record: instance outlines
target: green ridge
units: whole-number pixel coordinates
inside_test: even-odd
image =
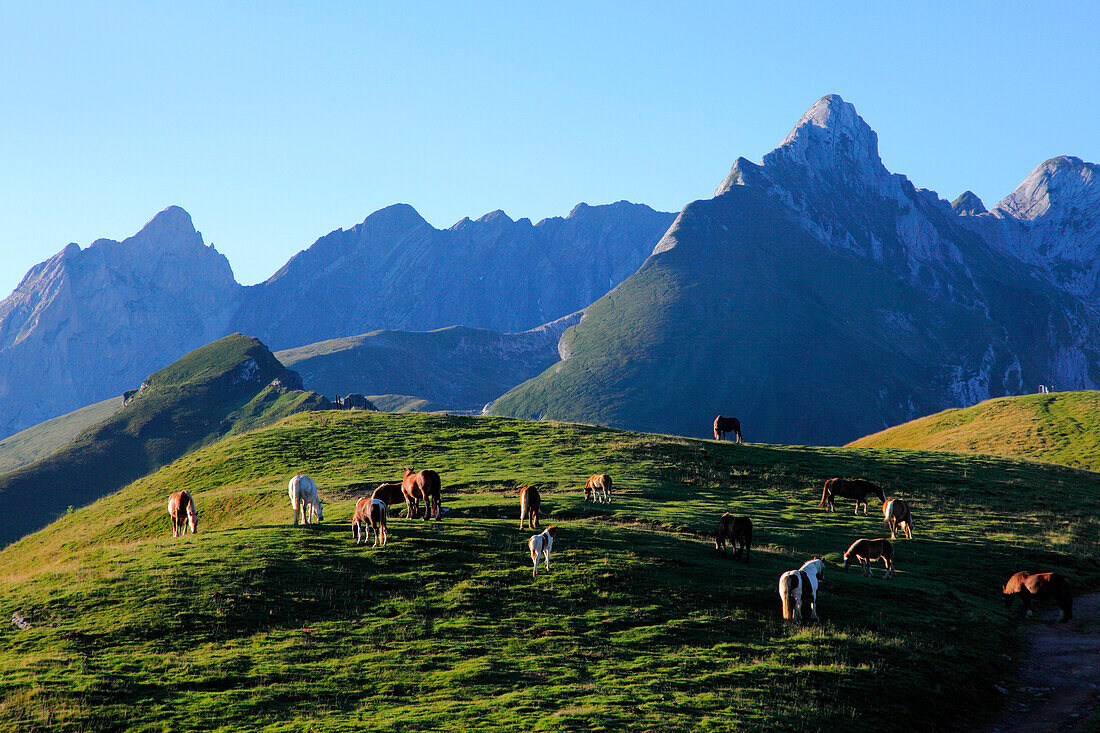
[[[46,456],[70,441],[85,429],[105,420],[122,406],[123,398],[119,396],[105,400],[43,422],[6,438],[0,441],[0,473],[26,465]]]

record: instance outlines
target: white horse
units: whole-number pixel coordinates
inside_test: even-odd
[[[812,619],[817,622],[817,599],[818,587],[824,571],[824,562],[817,557],[808,561],[798,570],[793,570],[783,573],[779,580],[779,593],[782,604],[783,619],[799,622],[802,617],[802,609],[804,601],[809,604]]]
[[[310,524],[314,520],[323,521],[322,503],[319,497],[317,486],[308,476],[296,475],[289,481],[288,491],[292,508],[294,512],[293,519],[294,525],[299,525],[299,515],[303,523]]]
[[[528,544],[533,565],[532,576],[536,578],[538,563],[540,555],[545,558],[545,562],[546,570],[549,571],[549,559],[556,532],[556,530],[552,525],[541,533],[530,537]]]

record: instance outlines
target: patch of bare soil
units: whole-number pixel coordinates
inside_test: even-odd
[[[1100,592],[1074,598],[1073,619],[1065,624],[1056,622],[1061,613],[1048,603],[1033,604],[1037,619],[1026,622],[1027,651],[1014,687],[1006,691],[1009,698],[1002,720],[989,729],[989,733],[1067,733],[1084,731],[1089,720],[1100,713]]]

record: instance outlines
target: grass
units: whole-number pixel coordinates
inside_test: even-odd
[[[18,730],[727,730],[888,729],[900,718],[927,729],[966,727],[996,712],[1000,699],[993,685],[1010,672],[1017,619],[999,603],[999,583],[1023,566],[1060,570],[1081,589],[1099,584],[1097,475],[1068,468],[992,458],[914,452],[721,444],[574,425],[438,415],[331,412],[297,414],[276,425],[209,445],[0,552],[0,618],[19,611],[33,628],[0,627],[0,727]],[[831,475],[866,475],[914,503],[916,540],[897,542],[897,580],[841,573],[836,562],[853,538],[879,534],[879,518],[817,510],[821,483]],[[395,479],[403,466],[436,468],[443,477],[445,517],[441,522],[390,519],[391,544],[382,550],[353,546],[348,525],[356,494],[348,485]],[[778,620],[777,576],[817,553],[827,559],[819,625],[793,629]],[[550,572],[531,578],[525,543],[531,531],[517,529],[517,487],[536,483],[559,533]],[[726,510],[753,517],[757,546],[748,564],[715,555],[708,535]],[[313,527],[291,527],[285,482],[295,472],[309,473],[323,489],[326,521]],[[200,534],[173,540],[167,530],[165,495],[182,487],[193,492],[200,511]],[[579,486],[598,469],[616,478],[614,506],[585,504]]]
[[[70,441],[85,429],[108,418],[122,406],[123,398],[119,395],[46,421],[3,439],[0,443],[0,473],[26,465],[46,456]]]

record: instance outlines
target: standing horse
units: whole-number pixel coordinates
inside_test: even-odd
[[[912,521],[910,506],[905,500],[896,499],[888,501],[883,504],[884,528],[890,532],[890,539],[896,539],[898,526],[902,527],[906,539],[912,539]]]
[[[738,558],[744,550],[746,563],[749,559],[749,552],[752,542],[752,534],[753,524],[750,518],[744,517],[735,517],[726,511],[720,519],[715,537],[715,552],[724,551],[727,542],[736,549],[733,556],[734,559]]]
[[[538,561],[541,554],[545,559],[546,570],[549,571],[549,559],[556,533],[556,527],[550,526],[541,533],[530,537],[528,544],[533,565],[532,576],[536,577],[537,573]]]
[[[834,477],[825,482],[819,507],[825,506],[827,511],[835,512],[834,503],[834,497],[855,498],[855,512],[857,515],[860,503],[864,504],[864,513],[867,514],[867,505],[866,496],[870,494],[878,497],[881,501],[886,502],[885,493],[882,488],[865,479],[845,479]]]
[[[824,563],[820,558],[815,558],[804,563],[799,570],[790,570],[781,575],[778,588],[782,606],[783,619],[798,622],[804,619],[804,612],[807,607],[811,613],[811,620],[817,621],[817,600],[819,583],[823,577]]]
[[[844,570],[847,570],[853,558],[857,559],[861,566],[862,574],[868,577],[872,577],[870,565],[874,560],[882,559],[886,566],[883,577],[888,579],[896,575],[894,567],[894,556],[892,544],[886,539],[880,538],[878,539],[860,539],[854,542],[844,554]]]
[[[1068,622],[1072,617],[1072,590],[1068,579],[1058,573],[1030,573],[1026,571],[1021,571],[1014,574],[1002,588],[1006,608],[1010,608],[1017,595],[1021,598],[1025,615],[1029,618],[1033,615],[1030,608],[1032,597],[1038,600],[1053,599],[1062,611],[1061,622]]]
[[[288,492],[293,512],[293,522],[296,527],[299,523],[299,518],[306,524],[311,524],[314,520],[323,522],[323,509],[316,484],[308,476],[296,475],[289,481]]]
[[[399,482],[381,483],[373,492],[370,498],[381,500],[389,508],[405,503],[405,497]]]
[[[387,543],[388,535],[386,524],[388,509],[386,503],[379,499],[363,497],[357,501],[352,522],[352,533],[357,545],[363,543],[370,539],[371,529],[374,528],[375,540],[373,547],[377,547],[380,539],[382,547]]]
[[[190,494],[185,490],[171,494],[168,501],[168,511],[172,525],[173,537],[185,535],[188,528],[192,534],[197,533],[198,520],[196,507]]]
[[[537,527],[539,522],[539,516],[541,509],[541,497],[537,489],[532,486],[525,486],[520,489],[520,529],[523,529],[524,521],[528,522],[529,528],[533,529]]]
[[[419,510],[419,503],[422,498],[425,503],[424,521],[432,518],[441,519],[441,483],[439,475],[433,470],[423,470],[415,473],[405,467],[401,489],[404,496],[407,508],[407,516],[412,519]]]
[[[724,417],[720,415],[715,418],[713,425],[714,437],[717,440],[722,440],[725,434],[731,432],[735,433],[735,443],[743,443],[743,439],[739,420],[734,417]]]
[[[592,476],[587,480],[584,490],[585,501],[597,501],[601,503],[611,503],[613,483],[611,477],[607,474],[597,474]]]

